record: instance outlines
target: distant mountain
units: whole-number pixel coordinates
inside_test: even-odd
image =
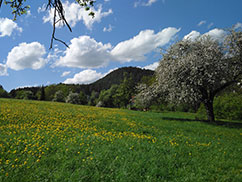
[[[129,77],[132,77],[132,80],[136,83],[140,82],[143,77],[146,76],[152,76],[154,73],[154,71],[139,68],[135,67],[124,67],[115,70],[111,72],[104,77],[90,84],[65,84],[61,83],[47,86],[45,86],[45,90],[49,90],[47,91],[50,92],[52,96],[56,93],[55,92],[61,89],[65,88],[66,91],[70,90],[73,92],[77,92],[78,94],[81,90],[82,91],[86,94],[90,96],[92,91],[101,92],[99,91],[109,89],[112,85],[116,84],[119,85],[124,79],[125,72]],[[35,96],[41,89],[41,87],[26,87],[24,88],[20,88],[11,90],[10,94],[12,98],[16,97],[16,93],[23,90],[26,91],[31,91]],[[49,99],[47,100],[49,100],[53,97],[49,97]]]

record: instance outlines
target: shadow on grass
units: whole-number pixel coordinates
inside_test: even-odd
[[[166,117],[162,117],[163,120],[179,121],[184,122],[202,122],[210,125],[221,126],[227,127],[230,128],[238,128],[238,129],[242,128],[242,123],[236,122],[218,121],[212,122],[211,122],[207,120],[196,119],[180,118]]]

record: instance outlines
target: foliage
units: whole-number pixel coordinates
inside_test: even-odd
[[[45,89],[43,85],[42,85],[40,93],[40,99],[38,99],[44,101],[45,99]]]
[[[119,87],[118,85],[112,85],[110,89],[106,90],[102,90],[100,94],[98,99],[98,103],[100,103],[99,106],[106,107],[115,107],[114,101],[114,97],[117,93],[117,91]]]
[[[201,36],[195,40],[181,40],[173,45],[164,53],[159,65],[156,70],[157,82],[148,88],[150,89],[145,88],[141,91],[140,98],[144,97],[144,103],[150,103],[150,98],[162,97],[168,101],[177,104],[186,103],[192,105],[196,105],[202,102],[205,105],[208,121],[214,121],[213,102],[215,96],[227,87],[239,82],[241,81],[242,60],[237,52],[241,50],[233,49],[235,48],[230,43],[236,41],[235,44],[239,43],[242,38],[241,30],[234,33],[238,36],[236,40],[231,38],[231,34],[228,34],[225,40],[231,40],[231,42],[225,41],[223,45],[208,36]],[[234,50],[234,52],[230,51]]]
[[[132,78],[133,78],[131,73],[129,76],[128,73],[125,72],[124,75],[124,79],[122,83],[121,83],[116,91],[116,93],[117,94],[113,95],[114,101],[114,105],[120,108],[126,108],[126,107],[130,102],[131,99],[134,94],[135,96],[135,88],[136,84]]]
[[[86,105],[88,102],[87,97],[84,92],[80,91],[79,95],[80,101],[81,106],[82,105]]]
[[[81,104],[81,101],[78,93],[76,93],[70,92],[66,99],[66,103],[77,104]]]
[[[54,84],[52,85],[46,86],[45,89],[45,100],[50,101],[52,101],[54,98],[56,92],[58,91],[62,91],[62,92],[64,96],[64,98],[68,96],[69,92],[72,91],[72,92],[75,90],[69,87],[64,84],[60,84],[56,85]]]
[[[14,98],[19,99],[32,100],[36,99],[33,93],[34,92],[32,92],[29,90],[20,90],[22,91],[18,91],[16,97]]]
[[[137,95],[136,93],[135,100],[135,107],[139,109],[146,109],[150,107],[153,103],[155,97],[157,98],[152,91],[152,89],[153,85],[148,86],[147,84],[141,84],[143,83],[139,84],[136,88],[136,89],[138,93]]]
[[[226,93],[228,94],[221,95],[217,97],[215,97],[214,102],[214,109],[215,115],[217,119],[239,120],[242,120],[242,95],[241,95],[237,93]],[[206,111],[204,107],[204,105],[201,105],[197,113],[198,115],[198,117],[203,118],[205,114],[206,116]]]
[[[18,100],[0,99],[0,180],[5,182],[20,181],[30,182],[35,181],[71,181],[75,182],[100,181],[216,181],[223,182],[227,181],[234,182],[241,181],[241,128],[230,128],[212,125],[207,123],[193,122],[195,115],[187,113],[158,113],[131,111],[127,110],[79,106],[61,103]]]
[[[8,92],[5,90],[4,89],[0,84],[0,98],[8,98],[9,96]]]
[[[65,97],[62,91],[63,90],[58,90],[55,94],[53,100],[51,101],[58,102],[65,102]]]
[[[95,91],[92,91],[91,95],[89,99],[88,104],[90,106],[95,106],[96,105],[98,101],[99,93]]]

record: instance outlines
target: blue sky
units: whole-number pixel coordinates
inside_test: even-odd
[[[194,38],[199,35],[208,34],[218,39],[222,37],[224,33],[223,28],[228,28],[234,25],[242,28],[242,15],[241,10],[242,4],[242,0],[126,0],[97,0],[93,9],[95,16],[94,20],[88,16],[86,12],[77,5],[74,0],[63,1],[67,20],[72,28],[73,32],[69,32],[67,28],[58,25],[56,36],[66,42],[70,48],[66,48],[63,44],[54,41],[54,48],[49,50],[52,27],[51,23],[52,19],[52,15],[50,11],[45,11],[45,6],[44,1],[31,1],[27,1],[31,7],[27,15],[20,16],[15,22],[12,21],[13,17],[10,8],[3,4],[0,10],[0,84],[8,91],[15,88],[29,86],[36,86],[63,83],[90,83],[104,76],[111,71],[120,67],[129,66],[134,66],[149,69],[155,69],[159,60],[161,59],[160,48],[168,47],[172,42],[186,38]]]

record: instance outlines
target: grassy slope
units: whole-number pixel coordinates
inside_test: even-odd
[[[240,181],[242,169],[241,149],[242,145],[242,129],[231,128],[223,126],[217,126],[193,121],[194,115],[187,113],[153,113],[137,112],[126,110],[99,108],[49,102],[40,102],[0,99],[0,181],[106,181],[206,181]]]

